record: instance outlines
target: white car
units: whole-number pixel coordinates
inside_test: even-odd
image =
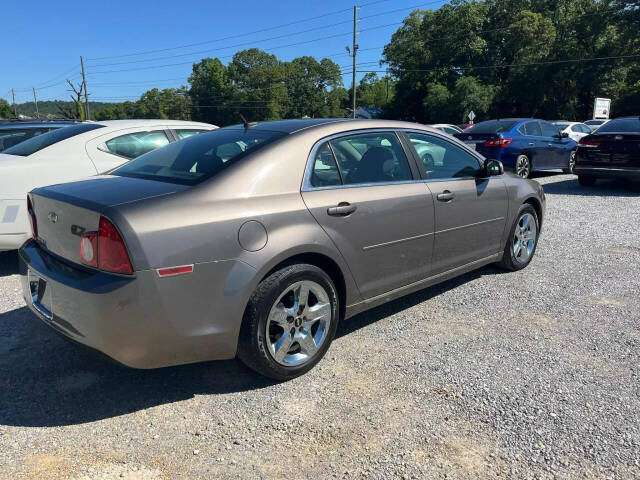
[[[428,125],[430,126],[451,135],[454,135],[458,133],[462,133],[464,131],[455,125],[449,124],[431,124],[433,125]]]
[[[585,124],[580,122],[560,121],[553,121],[552,123],[559,128],[560,131],[568,134],[569,138],[577,142],[582,138],[592,132],[591,128]]]
[[[28,237],[31,231],[27,209],[27,193],[37,187],[68,182],[106,172],[150,151],[189,136],[218,128],[213,125],[198,122],[163,120],[116,120],[110,121],[79,123],[42,134],[0,152],[0,251],[17,249]]]

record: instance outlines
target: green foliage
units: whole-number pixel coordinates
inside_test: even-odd
[[[15,115],[14,114],[13,110],[7,101],[3,99],[0,99],[0,118],[5,118],[3,119],[11,118]]]
[[[489,117],[532,116],[583,120],[590,117],[594,96],[610,96],[613,100],[612,110],[615,115],[638,113],[640,70],[637,59],[620,59],[567,63],[563,60],[636,54],[640,52],[638,29],[640,13],[636,2],[619,0],[490,0],[486,2],[456,0],[437,10],[416,10],[406,18],[403,24],[394,34],[383,55],[397,81],[396,94],[388,108],[395,117],[425,122],[461,122],[472,108],[481,120]]]
[[[363,106],[384,108],[393,100],[395,93],[395,82],[390,76],[386,76],[379,78],[376,73],[370,72],[363,77],[358,85],[357,92],[357,103]]]

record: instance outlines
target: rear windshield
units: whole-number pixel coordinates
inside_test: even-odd
[[[598,128],[597,133],[606,133],[610,132],[614,133],[625,132],[640,133],[640,118],[621,118],[619,119],[615,119],[610,121]]]
[[[42,134],[6,149],[3,153],[8,154],[22,156],[28,156],[54,144],[80,134],[96,129],[105,127],[103,125],[92,123],[90,124],[80,124],[66,127],[46,133]]]
[[[115,170],[110,174],[119,176],[140,178],[181,184],[194,185],[214,176],[228,166],[243,157],[250,151],[252,152],[286,135],[286,133],[238,128],[220,129],[187,138],[141,156],[134,160]]]
[[[464,131],[465,134],[471,133],[484,134],[488,134],[506,132],[512,129],[518,122],[517,120],[488,120],[490,121],[481,122],[472,126]]]

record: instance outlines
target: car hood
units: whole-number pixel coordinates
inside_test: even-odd
[[[191,188],[188,186],[151,180],[109,175],[101,175],[84,180],[38,188],[33,192],[40,195],[87,208],[110,207],[182,191]]]

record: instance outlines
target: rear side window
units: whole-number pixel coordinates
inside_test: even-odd
[[[5,150],[3,153],[21,156],[28,156],[54,144],[80,134],[104,127],[103,125],[92,123],[83,123],[62,128],[49,132],[45,133],[25,141]]]
[[[110,174],[121,176],[139,178],[190,185],[194,185],[214,176],[230,165],[240,160],[250,152],[254,152],[264,146],[285,136],[285,133],[241,128],[231,128],[217,130],[193,136],[182,141],[171,143],[165,147],[143,155],[115,170]]]
[[[387,132],[379,132],[340,137],[330,141],[334,153],[343,185],[370,184],[409,181],[413,179],[406,156],[395,133]]]
[[[182,139],[187,138],[207,131],[209,130],[195,129],[174,129],[179,139]]]
[[[310,182],[313,187],[324,187],[341,185],[342,182],[337,164],[328,143],[324,143],[318,148],[313,161],[313,167]]]
[[[557,127],[552,124],[548,122],[540,122],[542,130],[542,135],[545,137],[550,137],[557,136],[559,132],[559,131],[558,127]]]
[[[512,129],[518,122],[517,120],[488,120],[490,121],[481,122],[472,126],[464,131],[465,133],[482,134],[486,134],[506,132]]]
[[[611,132],[616,133],[622,133],[626,132],[635,133],[640,133],[640,118],[621,118],[619,119],[615,119],[608,122],[603,125],[598,129],[598,133],[607,133]]]
[[[428,179],[443,179],[454,178],[473,177],[477,175],[479,170],[479,164],[477,159],[467,152],[453,144],[435,137],[424,134],[409,133],[408,137],[426,171]]]
[[[105,145],[108,152],[130,159],[136,158],[144,154],[166,145],[170,142],[163,130],[149,131],[132,133],[120,136],[107,141]]]
[[[537,121],[532,121],[524,124],[525,135],[532,136],[542,136],[542,131],[540,125]]]

